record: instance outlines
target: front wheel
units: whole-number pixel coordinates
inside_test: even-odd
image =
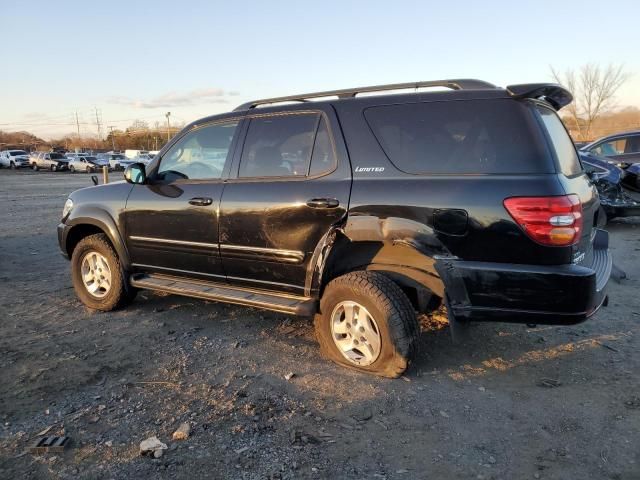
[[[70,173],[75,173],[75,168],[73,165],[69,167]]]
[[[50,168],[51,172],[56,172],[57,170],[57,166],[55,165],[51,165]]]
[[[38,165],[35,163],[33,163],[32,166],[32,170],[34,171],[38,171]]]
[[[124,306],[132,301],[135,296],[136,292],[129,284],[116,252],[104,234],[90,235],[81,240],[73,251],[71,263],[73,286],[80,300],[88,307],[96,310],[109,311]]]
[[[419,329],[414,309],[407,297],[397,284],[381,273],[366,271],[357,271],[346,274],[331,281],[326,287],[320,303],[320,312],[315,319],[315,329],[321,352],[326,357],[338,364],[376,375],[395,378],[399,376],[407,369],[416,348]]]
[[[15,170],[16,168],[16,166],[14,162],[11,162],[10,165],[10,169]]]

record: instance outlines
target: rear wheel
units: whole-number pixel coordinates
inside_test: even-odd
[[[53,164],[50,167],[50,171],[52,172],[56,172],[57,170],[57,166]]]
[[[71,173],[75,173],[75,168],[72,164],[69,168],[70,172]]]
[[[400,287],[389,278],[378,272],[357,271],[346,274],[331,281],[326,287],[320,303],[320,314],[316,315],[315,322],[316,333],[322,354],[336,363],[365,372],[387,377],[399,377],[407,368],[415,351],[419,329],[413,306]]]
[[[116,252],[104,234],[98,234],[85,237],[79,242],[73,252],[71,263],[73,286],[80,300],[88,307],[96,310],[109,311],[124,306],[129,303],[135,298],[136,290],[130,286]]]
[[[38,165],[35,163],[33,163],[32,166],[33,171],[38,171]]]
[[[10,162],[10,169],[11,169],[15,170],[16,168],[16,166],[14,162],[12,162],[14,161]]]

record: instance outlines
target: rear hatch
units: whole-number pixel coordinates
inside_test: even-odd
[[[564,126],[555,112],[549,108],[539,105],[537,109],[547,134],[551,148],[556,158],[559,173],[558,177],[567,195],[576,195],[579,199],[582,209],[582,224],[579,241],[573,246],[572,257],[572,263],[590,266],[593,262],[593,240],[597,223],[600,204],[596,188],[592,183],[580,163],[575,147]]]

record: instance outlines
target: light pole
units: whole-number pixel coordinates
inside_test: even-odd
[[[165,116],[166,116],[167,120],[167,143],[169,142],[170,138],[170,119],[171,112],[167,112]]]

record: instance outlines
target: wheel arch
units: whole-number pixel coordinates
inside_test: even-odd
[[[336,228],[326,234],[318,245],[311,262],[306,285],[307,295],[321,297],[325,287],[330,281],[337,277],[353,271],[362,270],[378,271],[390,277],[403,289],[417,310],[422,311],[428,310],[444,296],[444,284],[435,267],[436,262],[434,255],[442,252],[442,248],[435,248],[432,253],[416,247],[415,242],[386,238],[372,222],[362,223],[363,228],[355,229],[348,224],[343,228]],[[388,228],[386,233],[394,234]]]
[[[105,234],[118,255],[123,268],[130,269],[130,260],[127,249],[117,228],[115,222],[107,212],[97,209],[91,209],[90,213],[86,211],[67,220],[66,224],[70,226],[65,239],[65,249],[69,257],[71,257],[75,248],[80,241],[87,236],[100,233]]]

